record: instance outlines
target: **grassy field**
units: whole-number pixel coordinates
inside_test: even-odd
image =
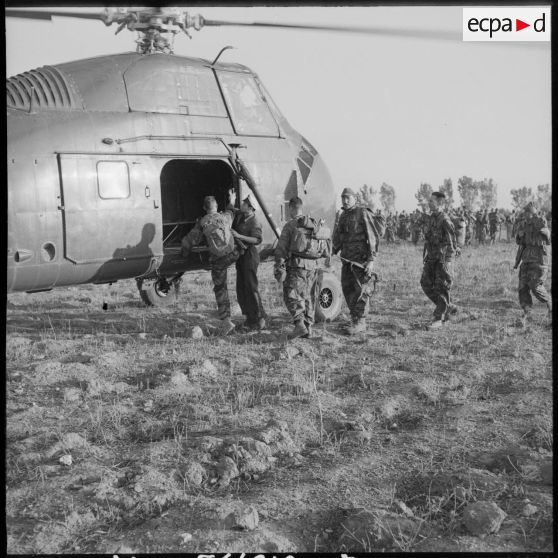
[[[6,506],[9,553],[367,551],[552,551],[552,339],[543,305],[535,306],[533,321],[523,328],[518,321],[517,274],[511,272],[516,247],[501,242],[494,246],[466,248],[455,266],[454,298],[462,311],[440,331],[426,331],[433,308],[420,289],[421,248],[410,245],[382,245],[377,267],[382,279],[372,303],[367,334],[348,338],[338,321],[317,326],[318,339],[287,341],[290,322],[268,263],[259,270],[263,300],[271,318],[269,331],[219,337],[211,282],[207,271],[187,276],[177,303],[170,308],[147,308],[141,303],[133,280],[109,286],[83,286],[30,295],[16,292],[7,296],[7,353]],[[464,516],[474,502],[494,502],[506,515],[496,532],[484,535],[469,528]],[[206,332],[202,340],[189,337],[193,325]],[[234,271],[229,280],[234,301]]]

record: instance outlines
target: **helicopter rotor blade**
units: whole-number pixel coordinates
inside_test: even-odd
[[[31,19],[42,20],[49,20],[53,17],[67,17],[87,19],[95,19],[102,20],[104,14],[100,13],[68,12],[33,10],[22,10],[6,8],[5,13],[6,17],[11,17]]]
[[[461,41],[463,36],[460,32],[420,29],[413,29],[370,27],[352,26],[348,27],[344,26],[315,25],[297,24],[286,24],[257,22],[245,23],[203,19],[203,26],[232,26],[255,27],[283,29],[308,30],[351,33],[359,34],[391,36],[440,40]]]

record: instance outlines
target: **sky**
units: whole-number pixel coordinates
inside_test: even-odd
[[[174,45],[175,54],[212,60],[225,44],[236,47],[222,54],[222,61],[243,63],[257,73],[289,123],[307,138],[321,154],[339,192],[346,186],[357,188],[365,184],[378,188],[385,181],[396,190],[396,210],[416,208],[415,192],[422,181],[438,188],[446,177],[452,179],[457,200],[457,179],[465,174],[475,179],[492,178],[498,186],[498,207],[511,207],[510,189],[551,182],[551,66],[550,43],[480,43],[402,38],[391,36],[352,35],[334,32],[221,27],[209,27],[192,32],[193,39],[177,34]],[[102,22],[64,18],[42,21],[6,18],[6,69],[8,77],[43,65],[135,50],[135,34],[125,29],[115,37],[116,26],[106,27]],[[192,8],[191,13],[200,13],[207,19],[307,24],[377,26],[462,32],[462,7],[276,7]]]

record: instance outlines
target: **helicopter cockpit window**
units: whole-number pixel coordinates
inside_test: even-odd
[[[242,135],[257,135],[279,137],[278,127],[262,94],[253,76],[246,74],[234,72],[219,71],[218,76],[233,122],[236,132]]]
[[[207,68],[181,64],[179,60],[167,61],[166,65],[162,64],[159,58],[155,56],[146,58],[134,66],[124,74],[130,109],[134,111],[181,114],[192,116],[206,116],[227,118],[227,113],[213,72]]]
[[[123,199],[130,197],[130,190],[129,171],[127,163],[123,161],[98,161],[97,168],[98,190],[100,198],[105,199]]]

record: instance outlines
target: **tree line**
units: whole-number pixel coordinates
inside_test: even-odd
[[[457,180],[457,191],[461,199],[461,205],[470,210],[483,210],[497,207],[497,186],[492,178],[479,180],[467,176],[463,176]],[[385,213],[395,212],[396,193],[394,187],[384,182],[378,189],[366,184],[360,187],[357,193],[358,202],[374,210],[381,207]],[[551,200],[552,192],[549,184],[540,184],[535,189],[525,186],[521,188],[511,190],[512,203],[513,209],[520,210],[530,201],[536,201],[541,209],[545,212],[551,211]],[[454,196],[454,188],[451,178],[446,178],[440,186],[433,188],[429,183],[421,183],[415,194],[418,207],[423,211],[428,210],[428,201],[432,192],[436,190],[444,193],[446,197],[445,202],[445,209],[452,209],[454,205],[459,205]]]

